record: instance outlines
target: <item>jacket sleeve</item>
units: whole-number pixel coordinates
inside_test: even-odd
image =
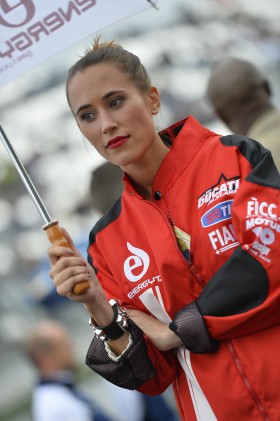
[[[178,368],[178,361],[173,351],[162,352],[153,346],[140,329],[135,325],[131,319],[128,319],[128,331],[130,334],[132,344],[128,348],[116,361],[110,358],[105,348],[103,340],[94,337],[89,347],[86,358],[86,364],[94,371],[104,378],[117,386],[132,390],[136,389],[149,395],[156,395],[165,391],[167,387],[171,385],[177,376]],[[134,308],[127,300],[122,292],[121,286],[112,276],[104,258],[98,249],[97,245],[95,245],[95,258],[94,263],[89,253],[88,257],[89,263],[93,266],[102,285],[105,293],[108,299],[112,298],[117,299],[124,308]]]
[[[91,343],[86,356],[86,365],[107,380],[116,385],[131,390],[137,389],[150,395],[160,394],[173,382],[177,372],[176,368],[178,363],[172,351],[161,353],[146,341],[142,331],[130,320],[128,320],[128,330],[131,337],[132,343],[120,357],[116,361],[110,358],[105,348],[103,340],[94,337]]]
[[[240,245],[235,250],[231,256],[209,281],[196,301],[188,305],[178,312],[170,325],[171,329],[180,336],[189,350],[196,353],[210,352],[215,350],[215,340],[228,339],[250,334],[273,326],[280,322],[280,222],[279,204],[280,192],[280,178],[279,173],[275,166],[270,152],[257,142],[241,136],[226,136],[220,140],[225,146],[237,146],[241,162],[244,158],[251,163],[252,171],[243,179],[232,205],[232,221],[236,237]],[[196,324],[190,321],[196,320]],[[200,326],[195,330],[195,326]]]

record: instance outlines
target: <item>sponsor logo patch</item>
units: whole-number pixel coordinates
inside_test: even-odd
[[[207,189],[201,196],[199,196],[197,200],[198,204],[198,210],[202,205],[207,206],[214,202],[222,197],[232,194],[234,194],[238,191],[240,183],[240,176],[233,177],[228,179],[224,174],[221,174],[216,184]]]
[[[125,276],[130,282],[135,283],[141,280],[146,274],[149,268],[150,262],[150,258],[148,254],[143,250],[134,246],[127,242],[127,248],[131,254],[125,261],[123,267]],[[128,294],[128,298],[131,299],[141,293],[146,289],[154,284],[159,284],[162,280],[160,275],[156,275],[141,282],[134,287],[132,289]]]
[[[124,273],[127,279],[131,282],[136,282],[140,280],[146,273],[148,269],[150,263],[150,259],[148,254],[144,250],[137,248],[133,246],[127,241],[127,246],[128,250],[133,254],[127,258],[124,263]]]
[[[270,255],[271,247],[275,241],[275,237],[280,231],[279,218],[277,214],[277,204],[264,201],[260,202],[257,198],[253,197],[247,203],[247,208],[246,227],[247,231],[251,231],[255,236],[255,240],[251,244],[244,247],[251,251],[251,253],[270,264],[271,260]]]
[[[231,219],[231,207],[233,200],[229,200],[220,203],[213,207],[204,214],[201,219],[202,226],[205,228],[226,220]]]
[[[216,254],[219,254],[224,252],[239,245],[239,243],[236,238],[232,224],[226,224],[228,225],[224,225],[218,229],[216,229],[208,233],[208,236],[210,240],[212,246]]]

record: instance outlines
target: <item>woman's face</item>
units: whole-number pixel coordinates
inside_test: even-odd
[[[68,88],[69,99],[71,107],[81,131],[102,157],[114,164],[124,167],[131,164],[144,162],[157,143],[158,139],[153,120],[153,116],[159,112],[159,97],[156,88],[151,88],[147,94],[142,93],[128,77],[114,65],[107,63],[94,65],[76,74],[72,79]]]

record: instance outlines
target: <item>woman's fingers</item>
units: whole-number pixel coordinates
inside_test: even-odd
[[[74,256],[74,252],[72,249],[60,246],[50,246],[48,250],[48,256],[52,267],[53,266],[54,266],[61,257],[67,257]]]
[[[74,256],[72,255],[67,256],[63,255],[53,264],[51,268],[50,275],[52,277],[59,273],[68,268],[75,267],[75,266],[80,267],[86,268],[87,272],[88,270],[87,264],[86,262],[83,258]]]
[[[79,257],[83,259],[83,257],[79,250],[76,247],[70,236],[67,231],[63,228],[61,228],[63,235],[67,241],[69,246],[68,247],[62,246],[52,245],[48,250],[48,254],[51,265],[55,265],[58,259],[59,259],[63,256],[75,256]]]
[[[56,289],[58,294],[62,296],[66,296],[72,299],[73,295],[77,296],[73,292],[75,285],[83,281],[90,281],[90,276],[88,272],[86,272],[82,271],[80,267],[78,268],[73,268],[73,270],[69,273],[61,274],[61,276],[67,276],[66,280],[61,282],[59,279],[57,282]]]
[[[51,277],[59,295],[68,296],[71,292],[76,284],[82,281],[90,281],[90,274],[89,269],[87,264],[83,258],[69,255],[71,256],[62,256],[54,263],[52,263],[51,269],[49,273],[50,277]],[[55,255],[57,256],[57,252]]]
[[[85,262],[80,260],[81,259],[73,258],[61,258],[53,268],[51,269],[49,273],[51,278],[55,281],[55,280],[58,275],[65,280],[70,277],[76,274],[77,273],[83,273],[89,275],[89,271]]]
[[[62,230],[63,235],[69,244],[69,247],[73,250],[77,250],[75,245],[71,237],[68,232],[67,232],[65,228],[61,227],[61,232]]]

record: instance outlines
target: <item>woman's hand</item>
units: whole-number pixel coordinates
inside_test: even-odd
[[[79,251],[75,246],[71,238],[65,229],[62,229],[63,233],[69,244],[69,248],[58,246],[51,246],[48,250],[48,254],[51,265],[50,275],[59,295],[65,296],[74,301],[84,303],[85,307],[93,319],[95,324],[99,326],[107,326],[112,322],[114,315],[112,307],[108,301],[92,267],[87,263]],[[126,347],[128,343],[128,335],[126,332],[122,337],[117,340],[111,341],[110,346],[116,355],[120,355]],[[82,281],[88,281],[90,287],[82,294],[78,295],[73,292],[74,286]]]
[[[163,323],[157,319],[145,313],[138,310],[132,309],[126,309],[127,314],[133,321],[144,333],[149,339],[153,345],[161,351],[166,351],[177,347],[183,344],[180,338],[173,332],[169,328],[168,324]]]
[[[58,294],[67,297],[73,301],[84,303],[86,308],[99,326],[110,324],[113,318],[113,311],[95,274],[94,270],[86,261],[74,244],[71,238],[65,229],[62,229],[63,233],[69,244],[69,248],[58,246],[51,246],[48,250],[48,254],[51,266],[50,275],[56,288]],[[82,294],[78,295],[73,292],[74,286],[82,281],[89,281],[89,288]]]
[[[51,277],[59,295],[66,296],[75,301],[85,302],[88,299],[92,297],[93,292],[90,287],[88,293],[82,294],[81,297],[73,293],[75,285],[82,281],[97,282],[94,272],[77,249],[68,233],[63,228],[62,231],[70,247],[58,246],[51,246],[48,250],[48,254],[51,265],[51,269],[49,273]]]

